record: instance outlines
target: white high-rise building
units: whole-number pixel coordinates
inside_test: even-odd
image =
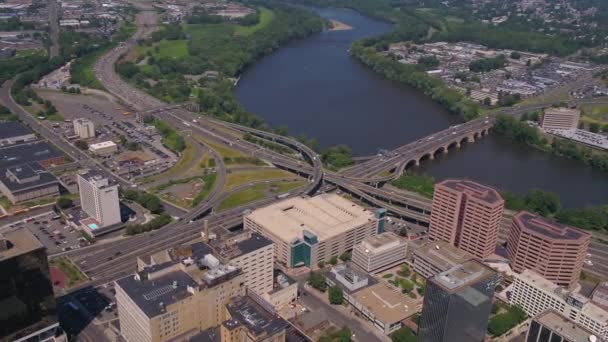
[[[94,124],[91,120],[83,118],[81,118],[73,121],[74,130],[75,134],[79,136],[80,139],[86,139],[95,137],[95,133]]]
[[[118,184],[113,185],[109,184],[108,179],[101,176],[102,175],[79,174],[78,179],[79,191],[82,209],[91,217],[97,221],[100,227],[109,226],[121,222],[118,193]]]

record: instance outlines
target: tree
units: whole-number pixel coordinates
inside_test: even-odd
[[[330,264],[332,265],[336,265],[338,260],[337,256],[332,256],[332,258],[330,260]]]
[[[491,98],[489,97],[485,97],[483,101],[483,104],[487,106],[491,106],[492,102]]]
[[[57,201],[56,203],[58,207],[62,209],[66,209],[72,206],[73,205],[73,201],[69,198],[65,197],[60,197]]]
[[[319,261],[317,265],[319,269],[323,269],[325,266],[325,262],[323,261]]]
[[[598,123],[594,122],[593,122],[589,124],[589,131],[594,133],[598,133],[600,130],[600,125]]]
[[[390,337],[393,342],[415,342],[416,338],[414,334],[410,328],[405,326],[404,326],[391,334]]]
[[[555,213],[559,210],[560,206],[560,201],[559,196],[554,193],[547,192],[537,189],[531,189],[528,193],[524,198],[524,202],[526,207],[544,216]]]
[[[88,148],[89,147],[87,142],[83,140],[76,140],[75,142],[74,140],[74,145],[78,148],[82,150],[87,150]]]
[[[319,272],[311,272],[308,279],[307,278],[307,283],[314,288],[324,293],[327,287],[325,280],[325,277]]]
[[[407,237],[407,231],[406,227],[401,227],[399,231],[399,235],[403,237]]]
[[[409,269],[408,265],[402,263],[400,271],[398,271],[398,274],[403,277],[409,277],[411,273],[410,269]]]
[[[351,254],[347,251],[345,251],[345,252],[341,254],[339,258],[340,258],[341,261],[345,262],[351,260]]]
[[[131,141],[126,144],[126,148],[130,151],[135,151],[139,149],[139,146],[137,142],[136,142]]]
[[[515,51],[513,51],[512,53],[511,51],[510,58],[513,59],[519,60],[521,58],[521,54],[519,52]]]
[[[328,296],[330,304],[335,305],[341,305],[343,302],[343,292],[341,288],[337,286],[333,286],[329,288]]]

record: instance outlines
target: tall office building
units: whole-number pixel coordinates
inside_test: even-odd
[[[118,192],[118,184],[111,185],[107,179],[99,175],[89,174],[78,174],[78,181],[81,204],[82,209],[102,227],[113,225],[121,222]]]
[[[81,139],[86,139],[95,137],[95,133],[94,124],[91,120],[85,118],[81,118],[73,121],[74,131],[77,136]]]
[[[533,270],[542,276],[558,285],[571,288],[576,285],[586,256],[591,234],[587,232],[568,226],[549,221],[538,215],[523,211],[513,217],[512,224],[507,243],[507,254],[511,267],[515,272],[520,273],[527,269]]]
[[[495,286],[498,282],[498,275],[493,270],[476,260],[469,260],[460,265],[455,266],[449,270],[438,274],[428,280],[420,321],[417,342],[441,342],[456,341],[479,342],[484,341],[488,320],[491,310]]]
[[[441,240],[472,254],[475,258],[484,259],[493,253],[496,247],[498,232],[504,209],[504,201],[498,192],[494,189],[468,180],[445,180],[435,185],[429,231],[429,238],[434,241]]]
[[[24,228],[0,234],[0,341],[59,341],[65,338],[57,322],[55,297],[49,275],[46,249],[33,235],[29,230]]]

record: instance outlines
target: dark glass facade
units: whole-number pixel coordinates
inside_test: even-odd
[[[484,340],[489,316],[491,311],[492,301],[497,275],[495,274],[466,286],[450,291],[435,282],[433,277],[427,283],[417,341],[422,342],[480,342]]]
[[[49,271],[46,252],[45,248],[39,248],[17,256],[0,261],[0,341],[10,341],[26,335],[56,322],[56,304],[52,286],[49,276]]]

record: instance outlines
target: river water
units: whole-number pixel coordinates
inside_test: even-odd
[[[257,63],[244,74],[235,90],[236,96],[246,109],[264,119],[273,126],[288,126],[291,134],[305,134],[316,139],[321,147],[342,144],[350,146],[356,156],[376,154],[379,149],[396,147],[432,133],[455,123],[456,119],[438,105],[415,90],[384,79],[369,70],[348,55],[347,50],[351,42],[362,37],[371,37],[392,30],[390,25],[370,19],[350,10],[340,9],[318,9],[324,18],[335,19],[353,27],[352,30],[323,32],[286,45]],[[492,134],[486,138],[465,146],[460,150],[424,163],[418,168],[410,171],[432,175],[439,180],[451,177],[468,178],[521,194],[532,188],[538,188],[559,194],[565,207],[579,207],[608,203],[608,175],[602,174],[574,161],[553,157]]]

